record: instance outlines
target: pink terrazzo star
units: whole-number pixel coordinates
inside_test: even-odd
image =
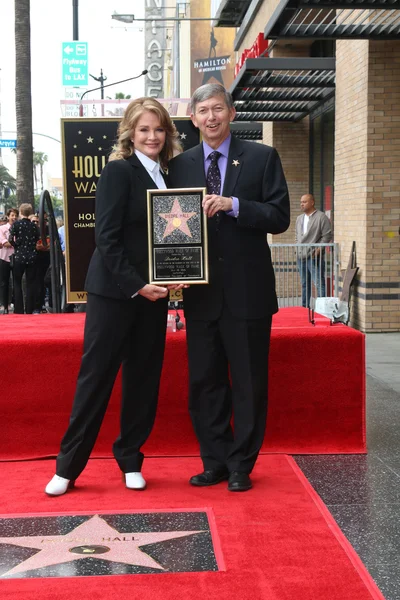
[[[192,217],[196,215],[196,212],[191,212],[183,213],[178,198],[175,198],[172,208],[170,213],[159,213],[159,216],[163,218],[167,221],[167,225],[163,235],[163,239],[170,235],[174,230],[179,230],[186,234],[189,237],[193,237],[188,226],[187,221]]]
[[[6,577],[27,571],[83,559],[94,556],[107,561],[147,567],[164,571],[163,567],[154,560],[141,548],[146,545],[196,534],[201,531],[152,532],[148,533],[140,532],[120,533],[99,516],[95,515],[65,535],[47,536],[8,537],[0,538],[0,543],[10,544],[27,548],[33,548],[39,550],[36,554],[4,573],[1,577]],[[100,555],[95,553],[94,546],[104,548]]]

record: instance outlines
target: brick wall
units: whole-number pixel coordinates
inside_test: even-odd
[[[365,277],[361,280],[367,287],[360,287],[359,292],[365,296],[366,329],[370,331],[385,331],[400,330],[400,237],[399,233],[400,221],[400,41],[390,41],[384,42],[370,41],[369,53],[368,120],[367,186],[366,199],[367,232]]]
[[[344,40],[336,42],[336,85],[335,130],[335,196],[334,207],[335,239],[340,245],[342,268],[347,266],[352,243],[356,241],[357,261],[360,277],[364,277],[366,266],[366,192],[367,148],[368,96],[367,92],[368,76],[368,41],[351,40]],[[365,302],[355,301],[352,307],[352,324],[362,329],[365,319]]]
[[[347,264],[352,242],[356,242],[358,273],[352,301],[352,325],[364,331],[400,331],[400,239],[399,235],[400,217],[400,42],[338,41],[336,45],[336,118],[335,145],[335,240],[340,243],[343,269]]]

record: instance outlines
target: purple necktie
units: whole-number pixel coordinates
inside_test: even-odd
[[[218,164],[218,160],[221,155],[221,153],[217,151],[213,151],[209,156],[211,162],[207,172],[206,180],[207,190],[207,194],[215,194],[219,195],[221,192],[221,175],[220,170]]]

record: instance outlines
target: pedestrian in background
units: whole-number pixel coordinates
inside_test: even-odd
[[[35,308],[36,286],[36,265],[37,253],[36,244],[39,238],[39,231],[37,226],[29,218],[33,211],[31,204],[25,203],[19,207],[20,220],[14,222],[9,231],[9,241],[14,249],[13,274],[14,288],[14,313],[19,314],[32,314]],[[26,302],[24,308],[24,300],[22,286],[22,280],[24,273],[26,278]]]
[[[12,266],[12,257],[14,253],[14,249],[9,240],[9,231],[11,226],[18,219],[18,210],[15,208],[10,208],[7,212],[7,222],[0,226],[0,305],[3,305],[4,309],[3,314],[8,314],[9,310],[9,291],[10,277]]]
[[[316,209],[314,196],[310,194],[306,194],[301,197],[300,204],[303,214],[297,217],[295,229],[295,240],[296,244],[303,244],[330,243],[332,239],[331,222],[325,213]],[[297,264],[300,275],[302,288],[302,307],[310,307],[311,289],[312,282],[316,288],[318,297],[326,297],[324,247],[318,247],[316,248],[300,248],[297,253]]]

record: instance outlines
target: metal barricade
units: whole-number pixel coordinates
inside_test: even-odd
[[[338,243],[294,244],[288,244],[272,243],[270,246],[276,281],[276,290],[279,307],[297,306],[314,307],[312,299],[329,296],[337,297],[339,293],[339,247]]]

